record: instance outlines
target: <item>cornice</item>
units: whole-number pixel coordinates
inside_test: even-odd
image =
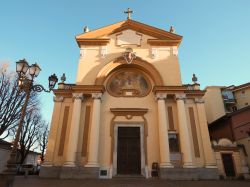
[[[153,91],[155,94],[161,92],[167,92],[165,93],[170,92],[183,92],[187,89],[186,88],[185,86],[154,86]]]
[[[238,152],[239,150],[239,148],[237,147],[225,147],[219,146],[215,146],[213,147],[214,151],[218,152],[216,151],[233,151]]]
[[[184,93],[190,98],[194,98],[198,96],[199,97],[201,97],[205,95],[206,91],[202,90],[186,90]]]
[[[60,89],[54,89],[53,91],[56,96],[72,97],[72,94],[75,93],[81,93],[85,95],[92,95],[94,93],[104,93],[105,91],[105,87],[102,85],[81,85],[69,84],[65,84],[65,87]]]
[[[155,94],[160,93],[167,93],[169,95],[175,95],[177,93],[185,93],[188,98],[194,98],[198,96],[199,97],[201,97],[205,95],[206,91],[204,90],[188,90],[188,87],[184,86],[154,86],[153,90],[152,90]]]
[[[144,116],[148,111],[148,109],[144,108],[110,108],[110,111],[116,116],[132,116],[130,117],[135,116]]]
[[[81,45],[90,46],[102,46],[107,45],[110,41],[110,39],[108,38],[97,38],[81,39],[82,38],[78,39],[76,37],[76,40],[78,44],[79,48]]]
[[[170,40],[164,39],[148,39],[147,42],[149,45],[154,46],[177,46],[178,48],[179,44],[180,46],[181,40],[174,40],[170,39],[172,40],[168,39]]]
[[[95,93],[104,93],[105,91],[105,87],[102,85],[76,85],[72,86],[72,88],[73,92],[81,92],[85,94],[92,93],[90,94]]]

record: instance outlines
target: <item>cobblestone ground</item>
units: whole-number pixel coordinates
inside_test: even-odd
[[[30,177],[26,178],[22,177],[16,177],[14,183],[13,187],[250,187],[250,181],[224,180],[226,181],[174,181],[154,179],[123,179],[101,180],[68,180],[46,179],[41,179],[37,177]]]

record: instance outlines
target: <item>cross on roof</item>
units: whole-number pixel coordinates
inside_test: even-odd
[[[128,14],[127,19],[131,19],[131,14],[133,13],[132,9],[128,8],[126,12],[125,10],[124,13]]]

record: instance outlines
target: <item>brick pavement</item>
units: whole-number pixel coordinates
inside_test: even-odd
[[[36,177],[30,176],[27,178],[20,176],[15,179],[13,187],[250,187],[250,181],[224,180],[226,181],[174,181],[154,179],[136,179],[132,178],[132,179],[123,178],[108,180],[94,180],[90,179],[80,180],[67,180],[47,179],[43,179]]]

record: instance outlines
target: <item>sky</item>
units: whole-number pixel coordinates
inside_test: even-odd
[[[76,79],[77,66],[79,57],[79,49],[75,40],[75,36],[83,32],[83,28],[87,25],[90,30],[98,28],[124,20],[127,16],[122,12],[129,7],[134,11],[131,19],[166,30],[169,30],[170,26],[174,26],[177,34],[183,36],[183,40],[179,49],[179,58],[181,69],[183,84],[191,83],[192,74],[195,73],[202,88],[211,85],[237,85],[249,82],[250,58],[250,0],[152,0],[90,0],[92,1],[83,0],[0,0],[0,63],[7,62],[11,64],[10,68],[15,72],[15,62],[24,58],[31,64],[37,62],[40,66],[42,70],[39,76],[36,80],[36,83],[41,84],[46,88],[48,84],[48,78],[51,74],[56,73],[59,79],[64,72],[67,78],[66,83],[74,83]],[[41,106],[43,117],[48,121],[50,121],[53,109],[53,93],[41,93]]]

